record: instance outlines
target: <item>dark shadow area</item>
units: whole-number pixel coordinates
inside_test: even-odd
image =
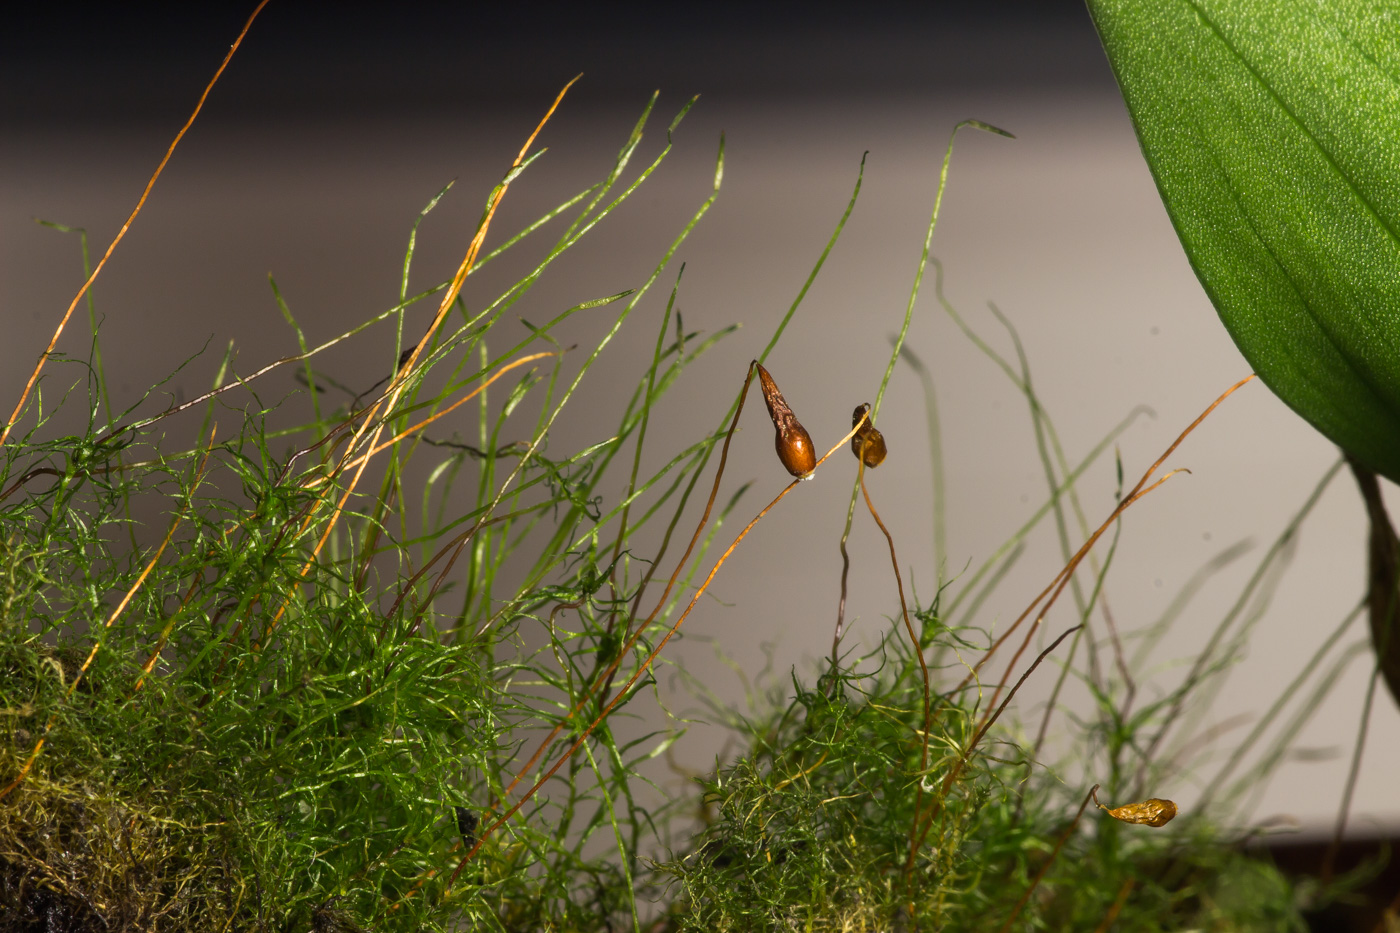
[[[1400,891],[1400,865],[1394,857],[1398,840],[1392,837],[1364,837],[1346,840],[1335,854],[1332,869],[1335,877],[1355,876],[1356,885],[1349,894],[1314,910],[1305,910],[1304,915],[1313,933],[1370,933],[1391,929],[1386,922],[1394,923]],[[1331,843],[1328,839],[1289,839],[1273,841],[1257,848],[1291,880],[1317,878],[1324,871]]]
[[[218,91],[220,114],[261,119],[422,114],[457,108],[510,108],[551,94],[576,73],[586,72],[588,94],[597,105],[632,100],[656,87],[747,100],[818,100],[879,94],[907,95],[936,87],[1038,87],[1102,83],[1109,71],[1082,3],[1009,0],[983,4],[943,2],[865,7],[831,4],[523,4],[418,3],[388,10],[371,4],[273,1],[264,10]],[[11,14],[0,40],[0,119],[6,126],[96,124],[182,117],[256,4],[252,2],[199,3],[26,5]]]

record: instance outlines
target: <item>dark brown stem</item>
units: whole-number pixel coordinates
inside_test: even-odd
[[[1122,885],[1114,902],[1096,929],[1095,933],[1108,933],[1113,923],[1117,918],[1136,883],[1136,878],[1129,878]]]
[[[1363,706],[1360,725],[1346,784],[1339,808],[1332,841],[1325,853],[1320,873],[1320,882],[1327,886],[1332,881],[1336,859],[1342,844],[1367,736],[1369,721],[1374,699],[1376,685],[1380,672],[1377,668],[1370,679]]]
[[[921,846],[939,811],[939,803],[945,798],[982,739],[999,718],[1028,678],[1032,675],[1045,658],[1051,653],[1069,636],[1083,628],[1083,622],[1064,632],[1040,653],[1024,674],[1017,681],[1000,705],[984,722],[974,735],[968,746],[945,778],[938,798],[925,821],[919,835],[917,844]]]
[[[482,831],[476,843],[461,860],[448,880],[449,887],[482,846],[486,838],[519,811],[572,756],[623,700],[686,620],[724,564],[752,529],[801,481],[800,477],[788,485],[748,523],[717,561],[684,610],[609,703],[580,734],[574,742],[515,803]],[[503,801],[534,766],[544,749],[591,697],[591,692],[586,692],[582,701],[554,728],[535,754],[502,794]],[[646,622],[637,629],[599,682],[606,683],[666,602],[671,586],[667,590]],[[727,458],[727,451],[753,371],[759,365],[755,362],[751,366],[734,420],[727,435],[710,501],[712,506]],[[854,429],[812,466],[818,468],[855,433]],[[698,539],[708,517],[708,508],[693,538]],[[672,585],[690,554],[686,553],[672,577]]]
[[[503,792],[506,799],[523,778],[533,767],[572,717],[582,710],[592,697],[597,685],[608,682],[640,636],[651,624],[664,606],[678,578],[706,525],[714,504],[725,468],[730,444],[744,405],[756,365],[751,363],[732,419],[721,449],[721,455],[711,492],[704,511],[688,546],[673,572],[661,597],[648,617],[633,630],[632,634],[600,677],[593,682],[593,689],[585,690],[585,694],[568,716],[562,719],[539,744],[529,760]],[[483,839],[494,828],[494,824],[482,834]]]
[[[863,474],[866,466],[877,467],[886,456],[886,446],[882,436],[873,427],[869,419],[870,404],[863,404],[856,407],[853,416],[853,428],[857,432],[852,439],[852,448],[858,462],[858,486],[863,486]],[[831,661],[832,677],[828,695],[834,695],[839,657],[839,645],[844,633],[844,617],[846,604],[850,561],[847,546],[856,503],[854,489],[839,547],[843,562],[841,578],[841,594],[838,606],[838,615],[834,632]],[[869,455],[874,449],[871,443],[878,438],[878,455]]]
[[[1111,524],[1132,504],[1159,486],[1176,470],[1148,486],[1148,481],[1169,457],[1202,422],[1228,397],[1256,376],[1251,374],[1230,387],[1205,409],[1176,439],[1147,470],[1137,484],[1110,514],[1108,518],[1090,537],[1060,573],[1031,603],[1004,633],[997,639],[955,690],[960,691],[970,683],[1001,646],[1046,598],[1050,597],[1026,636],[1018,655],[1024,650],[1030,638],[1084,557]],[[993,704],[1005,682],[1005,675],[992,699]],[[1016,664],[1014,659],[1007,669],[1007,677]]]
[[[1050,855],[1020,899],[1002,928],[1002,933],[1009,930],[1042,879],[1054,862],[1060,851],[1065,843],[1075,830],[1086,808],[1099,785],[1096,784],[1085,797],[1075,817],[1071,823],[1061,835]]]
[[[907,887],[911,901],[914,897],[913,884],[913,869],[916,856],[923,796],[923,779],[928,768],[931,721],[931,695],[929,674],[923,654],[923,649],[910,621],[893,539],[874,506],[863,478],[863,459],[859,477],[861,490],[869,511],[887,540],[897,585],[904,625],[911,641],[911,649],[918,661],[922,676],[923,696],[923,719],[921,748],[920,780],[917,786],[914,815],[910,831],[910,848],[905,870]]]
[[[1362,494],[1370,522],[1368,546],[1368,604],[1371,635],[1379,669],[1393,698],[1400,704],[1400,637],[1396,637],[1397,621],[1397,587],[1400,583],[1400,542],[1387,514],[1376,474],[1348,457],[1348,462]]]
[[[842,558],[842,568],[837,620],[834,628],[831,659],[831,678],[828,695],[835,696],[839,658],[839,646],[844,634],[844,618],[847,599],[850,562],[847,543],[852,525],[856,502],[854,491],[849,505],[847,518],[839,544],[839,548]],[[862,481],[864,464],[858,462],[858,482]]]

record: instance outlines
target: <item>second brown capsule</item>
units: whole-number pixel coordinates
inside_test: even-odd
[[[758,362],[754,361],[760,380],[760,385],[768,411],[775,427],[775,446],[779,459],[790,474],[801,479],[809,479],[816,465],[815,450],[809,434],[796,418],[768,371]]]
[[[867,403],[856,407],[853,413],[852,427],[860,426],[851,440],[852,450],[856,457],[862,460],[867,468],[874,468],[879,466],[887,456],[887,448],[882,433],[873,426],[873,422],[867,417],[863,424],[860,419],[871,409]]]

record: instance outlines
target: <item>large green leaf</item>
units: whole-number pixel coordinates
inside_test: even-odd
[[[1087,0],[1134,121],[1143,150],[1186,253],[1230,334],[1250,364],[1281,399],[1364,465],[1400,482],[1400,82],[1400,4],[1350,0]]]

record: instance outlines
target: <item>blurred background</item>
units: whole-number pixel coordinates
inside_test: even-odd
[[[147,407],[203,392],[231,340],[240,373],[295,352],[296,340],[271,295],[270,273],[313,345],[396,303],[408,230],[419,210],[450,180],[457,184],[419,229],[411,292],[447,278],[460,260],[486,197],[561,86],[584,73],[538,142],[550,150],[508,192],[488,247],[605,174],[654,90],[661,94],[631,174],[660,153],[668,123],[693,94],[701,97],[674,134],[674,151],[637,197],[553,270],[515,311],[535,324],[576,303],[639,285],[710,190],[721,133],[726,145],[720,197],[614,343],[550,443],[556,454],[606,439],[647,361],[669,288],[686,263],[678,302],[688,331],[743,325],[683,377],[658,410],[644,466],[656,467],[720,422],[754,357],[795,298],[846,205],[867,151],[862,192],[844,234],[767,365],[823,451],[848,429],[851,408],[873,399],[906,307],[950,130],[969,116],[1016,134],[960,133],[934,244],[948,299],[988,342],[1014,361],[1015,349],[989,301],[1014,324],[1069,461],[1075,462],[1139,405],[1148,408],[1117,441],[1128,486],[1213,398],[1249,371],[1196,282],[1162,208],[1087,12],[1076,2],[860,6],[410,4],[395,8],[274,0],[261,15],[94,290],[109,381],[123,406],[207,346]],[[0,34],[0,380],[6,413],[83,276],[77,240],[35,223],[36,218],[88,229],[95,259],[106,248],[252,7],[252,3],[28,5]],[[1228,400],[1168,462],[1189,469],[1128,512],[1105,595],[1123,632],[1143,631],[1202,567],[1243,541],[1251,549],[1208,580],[1152,654],[1158,694],[1181,675],[1244,588],[1254,567],[1338,456],[1335,449],[1255,382]],[[839,538],[851,484],[848,459],[795,491],[753,534],[668,652],[661,693],[677,718],[706,719],[696,688],[741,706],[771,687],[781,698],[792,668],[808,676],[829,650],[839,588]],[[980,566],[1047,496],[1026,399],[938,306],[931,269],[913,315],[908,344],[933,373],[943,434],[949,575]],[[1217,762],[1152,791],[1189,808],[1201,784],[1363,594],[1365,525],[1362,503],[1345,471],[1329,485],[1292,546],[1292,561],[1250,632],[1244,654],[1198,731]],[[1372,662],[1361,650],[1319,707],[1252,816],[1325,834],[1337,816]],[[892,453],[869,486],[897,542],[906,581],[926,604],[936,588],[925,394],[916,372],[897,367],[879,419]],[[1380,690],[1349,824],[1355,836],[1400,830],[1400,713]],[[851,637],[874,641],[898,606],[883,538],[859,512],[852,538]],[[785,484],[762,407],[751,397],[728,469],[725,490],[755,481],[737,515],[753,513]],[[1063,563],[1048,523],[979,617],[1004,628]],[[336,348],[320,368],[361,389],[389,373],[394,337],[387,325]],[[674,750],[674,786],[732,747],[720,727],[697,722]],[[1079,492],[1092,525],[1112,510],[1117,481],[1111,452],[1086,474]],[[494,298],[535,254],[528,245],[469,279],[467,303]],[[1033,725],[1055,674],[1048,666],[1023,691],[1019,708]],[[50,366],[45,404],[83,379],[79,366]],[[90,337],[80,309],[59,348],[84,359]],[[561,339],[597,337],[609,312],[576,316]],[[268,403],[301,391],[291,373],[274,373],[261,387]],[[1050,638],[1075,621],[1068,600],[1047,621]],[[408,333],[421,333],[429,311],[417,309]]]

